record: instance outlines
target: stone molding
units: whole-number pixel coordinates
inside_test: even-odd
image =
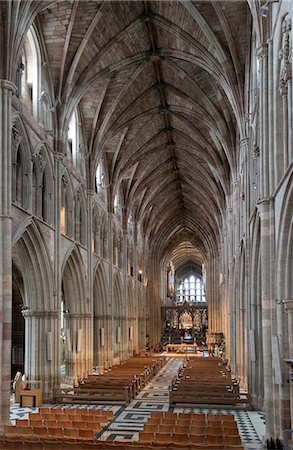
[[[72,313],[68,312],[64,314],[67,318],[72,319],[90,319],[94,316],[93,315],[92,313]]]
[[[293,299],[285,299],[281,302],[283,303],[285,308],[285,312],[289,313],[293,313]]]
[[[22,309],[21,313],[25,319],[28,318],[58,318],[59,314],[59,311],[57,310],[50,310],[44,311],[40,310],[40,311],[37,310],[33,311],[29,309]]]
[[[8,80],[4,79],[0,79],[0,89],[6,90],[11,92],[11,94],[16,94],[17,90],[17,89],[16,85],[12,82]]]
[[[260,61],[264,59],[268,56],[268,45],[267,43],[263,43],[257,48],[256,53],[257,59]]]
[[[280,66],[280,71],[279,92],[281,97],[286,97],[288,92],[288,81],[292,79],[291,58],[291,20],[292,19],[288,18],[283,20],[282,29],[282,47],[279,52]]]

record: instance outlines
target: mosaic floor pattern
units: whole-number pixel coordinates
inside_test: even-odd
[[[128,406],[112,405],[99,405],[95,406],[81,405],[63,405],[64,407],[75,408],[91,408],[107,410],[111,409],[114,413],[114,418],[104,430],[98,435],[100,440],[105,440],[134,441],[138,439],[139,431],[143,430],[144,424],[148,419],[152,411],[168,411],[192,413],[212,413],[217,414],[222,413],[234,415],[237,422],[242,441],[246,450],[259,450],[263,448],[261,442],[262,437],[265,431],[263,413],[255,411],[247,411],[216,409],[209,409],[186,407],[169,408],[169,387],[179,368],[182,364],[182,359],[170,357],[166,364],[154,378],[139,394]],[[27,418],[30,411],[37,411],[38,408],[21,408],[16,404],[11,404],[10,412],[11,422],[15,424],[15,419],[20,418]]]

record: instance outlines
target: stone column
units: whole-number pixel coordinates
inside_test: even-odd
[[[43,401],[52,401],[52,388],[56,381],[56,371],[58,370],[60,337],[59,339],[59,311],[55,310],[43,311],[32,311],[28,309],[23,309],[22,313],[25,320],[25,362],[24,366],[27,379],[32,380],[42,380]]]
[[[87,346],[87,364],[90,369],[90,372],[92,372],[93,366],[93,353],[94,351],[93,346],[94,342],[93,331],[94,313],[93,292],[93,256],[92,258],[93,250],[93,231],[92,227],[93,217],[93,191],[89,190],[87,193],[87,243],[88,271],[87,269],[88,274],[87,278],[88,288],[88,310],[91,315],[91,319],[88,323],[87,340],[86,344]]]
[[[258,204],[261,221],[261,236],[260,245],[261,267],[261,282],[262,290],[261,294],[262,314],[263,355],[264,375],[263,383],[264,385],[264,408],[266,415],[266,436],[269,438],[274,436],[274,420],[273,393],[272,382],[273,378],[272,367],[272,332],[271,328],[272,324],[272,305],[270,281],[271,279],[271,254],[270,250],[271,232],[271,200],[268,198],[263,198]]]
[[[61,288],[61,266],[60,259],[61,237],[61,221],[62,189],[62,182],[61,178],[62,174],[62,163],[64,156],[62,153],[55,152],[54,156],[55,170],[55,200],[54,204],[55,210],[55,228],[54,251],[54,265],[53,269],[54,283],[54,309],[59,311],[58,324],[57,334],[59,339],[61,334],[61,295],[62,297]],[[56,362],[58,366],[55,376],[54,382],[56,387],[59,387],[60,383],[60,369],[61,363],[60,344],[60,340],[58,340],[56,356]]]
[[[293,299],[284,299],[283,302],[288,318],[288,342],[289,358],[293,363]],[[290,387],[290,413],[291,425],[288,424],[288,429],[290,426],[292,430],[293,424],[293,364],[291,364],[291,368]]]
[[[11,367],[11,331],[12,309],[12,259],[11,236],[11,191],[12,169],[11,138],[11,108],[12,96],[16,91],[15,85],[6,80],[0,80],[0,253],[1,257],[0,264],[0,393],[0,433],[3,428],[3,423],[9,423],[10,409],[10,389]]]
[[[66,368],[67,382],[75,382],[77,378],[85,376],[89,373],[92,373],[92,364],[91,351],[88,347],[89,343],[89,337],[90,323],[92,320],[92,313],[67,313],[67,322],[70,328],[67,328],[67,333],[70,333],[70,340],[71,344],[70,349],[67,349]]]

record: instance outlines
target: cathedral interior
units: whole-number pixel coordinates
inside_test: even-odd
[[[41,382],[43,404],[52,402],[53,388],[74,385],[93,371],[100,374],[135,357],[166,354],[167,362],[161,373],[175,373],[192,348],[204,357],[224,360],[241,392],[250,394],[251,411],[260,412],[265,428],[257,444],[237,448],[257,450],[273,439],[289,440],[293,423],[293,203],[292,158],[293,153],[292,34],[292,0],[119,0],[1,0],[0,5],[0,329],[0,432],[11,420],[11,382],[18,373],[25,374],[24,380]]]

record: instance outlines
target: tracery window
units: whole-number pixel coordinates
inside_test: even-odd
[[[104,202],[106,201],[106,185],[105,172],[103,162],[102,160],[98,165],[96,173],[95,186],[96,193],[98,194],[100,199]]]
[[[190,303],[198,303],[205,302],[205,292],[203,280],[199,277],[195,275],[191,275],[183,279],[179,284],[177,291],[177,303],[181,303],[185,302]]]

